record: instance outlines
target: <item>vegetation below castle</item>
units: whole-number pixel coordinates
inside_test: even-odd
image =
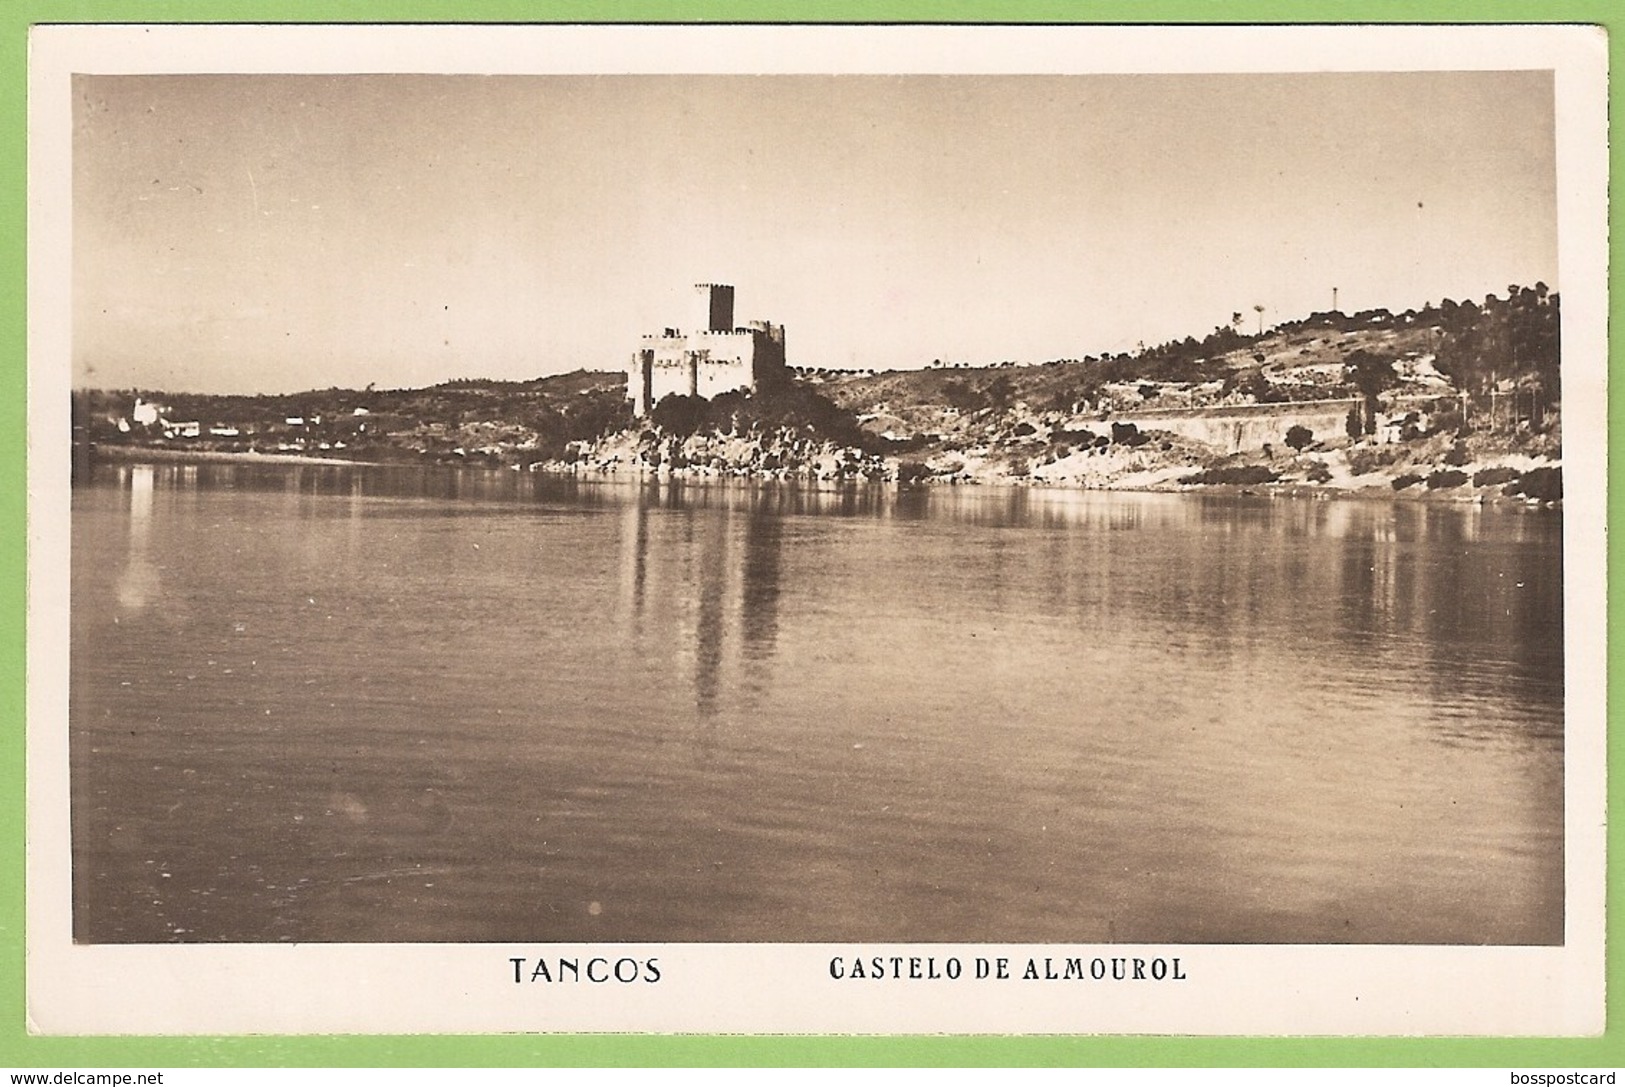
[[[1320,313],[1252,335],[1241,332],[1241,314],[1208,335],[1112,355],[977,367],[938,360],[926,369],[877,373],[802,369],[790,387],[769,397],[734,391],[711,399],[668,396],[644,420],[632,417],[621,373],[580,371],[521,383],[466,379],[419,390],[331,389],[279,396],[215,396],[126,390],[75,393],[75,439],[108,450],[153,448],[331,457],[377,462],[450,463],[550,470],[768,476],[822,480],[1037,482],[1064,486],[1177,488],[1186,486],[1382,488],[1392,493],[1494,493],[1541,500],[1554,498],[1552,476],[1538,475],[1521,490],[1526,473],[1550,470],[1560,457],[1559,297],[1538,284],[1478,303],[1448,301],[1409,312]],[[1260,445],[1231,453],[1211,437],[1234,419],[1270,432]]]

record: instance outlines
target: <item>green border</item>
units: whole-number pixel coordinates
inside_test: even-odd
[[[33,23],[124,22],[996,22],[1014,23],[1575,22],[1625,29],[1625,10],[1610,0],[1366,0],[1338,3],[1328,0],[834,0],[800,4],[789,0],[206,0],[13,0],[0,9],[0,178],[0,262],[8,290],[0,304],[0,518],[9,529],[0,547],[0,628],[0,819],[0,1069],[276,1067],[755,1066],[1323,1066],[1575,1068],[1625,1065],[1625,1033],[1611,1013],[1608,1033],[1595,1039],[1348,1039],[803,1037],[517,1036],[97,1038],[39,1038],[26,1035],[23,944],[24,792],[25,437],[26,363],[24,328],[27,31]],[[1610,995],[1625,991],[1620,957],[1610,955],[1607,973]],[[1609,36],[1610,71],[1620,71],[1621,32]],[[1625,406],[1624,382],[1609,391],[1612,416]],[[1625,447],[1625,428],[1610,428],[1610,457]],[[1612,591],[1620,565],[1617,537],[1609,550]],[[1610,910],[1607,928],[1610,947],[1621,932],[1620,917]],[[1608,778],[1614,782],[1625,759],[1611,747]],[[1609,518],[1618,525],[1623,500],[1610,489]],[[1619,318],[1622,304],[1610,275],[1610,318]],[[1616,824],[1608,833],[1610,855],[1619,856],[1622,837]],[[1617,145],[1610,155],[1612,177],[1620,176],[1623,154]],[[1616,114],[1622,98],[1617,81],[1610,86],[1610,112]],[[1617,864],[1609,873],[1610,898],[1622,888]],[[1615,268],[1625,253],[1616,236],[1611,251]],[[1610,591],[1610,629],[1617,594]]]

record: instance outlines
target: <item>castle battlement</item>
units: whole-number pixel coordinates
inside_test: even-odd
[[[771,335],[773,329],[753,326],[766,324],[765,322],[755,322],[752,327],[696,332],[686,332],[679,330],[670,330],[660,333],[644,333],[639,337],[645,341],[670,341],[707,340],[719,337],[752,337],[766,333]]]

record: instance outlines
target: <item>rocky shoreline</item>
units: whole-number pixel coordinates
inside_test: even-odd
[[[1183,443],[1168,442],[1025,457],[1006,450],[965,450],[930,454],[880,455],[837,444],[790,436],[708,435],[650,440],[622,433],[595,444],[580,443],[566,458],[507,464],[506,469],[611,479],[755,480],[833,486],[865,482],[909,486],[1001,486],[1049,489],[1444,502],[1551,505],[1561,503],[1561,458],[1512,450],[1471,450],[1464,443],[1316,448],[1278,456],[1217,457]],[[365,460],[278,453],[103,444],[95,448],[96,457],[125,461],[217,462],[262,465],[375,466],[458,466],[458,461]],[[467,465],[496,471],[501,468],[476,461]]]
[[[567,459],[530,466],[535,470],[593,475],[692,479],[745,478],[836,484],[861,481],[910,485],[1039,487],[1052,489],[1374,498],[1478,503],[1509,502],[1538,505],[1561,502],[1561,457],[1520,448],[1516,441],[1448,438],[1389,444],[1354,443],[1269,454],[1219,456],[1197,444],[1157,435],[1136,446],[1108,446],[1059,452],[1000,448],[980,448],[884,455],[785,435],[697,435],[686,438],[657,436],[652,442],[646,433],[640,440],[624,434],[600,443],[582,443]]]

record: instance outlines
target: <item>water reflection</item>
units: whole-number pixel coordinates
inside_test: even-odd
[[[151,465],[134,465],[120,473],[129,488],[129,542],[126,560],[117,586],[117,599],[121,607],[130,612],[140,612],[156,601],[161,593],[160,575],[150,553],[150,539],[154,497],[155,471]]]
[[[784,493],[776,488],[751,488],[722,502],[709,489],[685,487],[681,481],[653,481],[620,514],[621,563],[621,598],[626,601],[640,644],[645,637],[645,613],[652,605],[667,615],[681,616],[682,644],[673,648],[689,663],[696,710],[704,720],[716,717],[721,691],[737,688],[750,703],[769,688],[778,626]]]
[[[744,654],[748,661],[766,661],[772,657],[778,630],[777,606],[780,594],[781,552],[783,543],[782,518],[764,502],[746,516],[743,528],[743,546],[741,607]]]
[[[621,598],[640,636],[652,601],[665,621],[680,615],[696,706],[712,715],[734,669],[751,692],[770,684],[785,579],[784,534],[799,521],[827,529],[798,542],[802,551],[824,546],[830,524],[847,518],[891,525],[957,525],[953,549],[934,562],[907,559],[893,578],[923,594],[959,591],[995,612],[1045,603],[1059,621],[1148,640],[1174,636],[1193,649],[1235,656],[1286,627],[1304,642],[1334,641],[1398,673],[1431,672],[1442,689],[1457,686],[1480,642],[1500,646],[1493,665],[1514,664],[1537,677],[1519,688],[1540,703],[1561,689],[1561,516],[1552,512],[1426,504],[1060,491],[1045,489],[829,487],[757,482],[703,483],[674,479],[630,483],[510,472],[403,467],[209,464],[97,466],[93,479],[113,480],[129,494],[129,541],[116,598],[131,611],[150,607],[161,589],[149,542],[155,492],[215,490],[247,494],[275,491],[298,499],[286,512],[300,518],[326,516],[341,507],[355,523],[347,544],[365,547],[362,519],[399,515],[465,518],[510,505],[566,516],[594,510],[618,510]],[[813,578],[836,573],[799,564],[794,594],[817,593]],[[962,535],[965,530],[1021,529],[1026,535],[1018,550],[1000,533]],[[897,540],[904,548],[933,540],[930,530]],[[1494,524],[1494,541],[1483,543],[1485,522]],[[1169,545],[1179,550],[1172,562],[1161,559]]]
[[[77,939],[927,939],[1555,942],[1562,940],[1561,516],[1553,511],[1022,490],[615,482],[442,469],[206,465],[100,466],[74,496],[72,705]]]

